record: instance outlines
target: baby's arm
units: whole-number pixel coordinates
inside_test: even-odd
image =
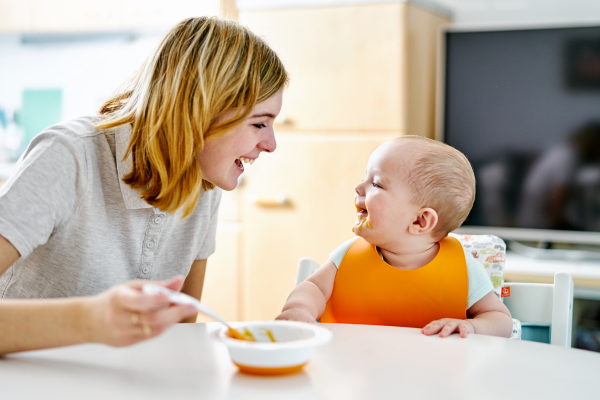
[[[337,269],[332,260],[328,258],[328,261],[324,264],[308,278],[297,286],[290,294],[283,308],[281,314],[275,319],[284,320],[290,320],[315,323],[317,319],[321,316],[325,309],[326,304],[332,292]]]
[[[446,337],[455,332],[459,333],[461,337],[466,337],[468,333],[473,333],[496,336],[506,337],[510,337],[512,330],[512,318],[510,312],[506,307],[496,296],[493,292],[490,292],[470,307],[467,311],[468,320],[463,320],[446,318],[431,322],[421,330],[426,335],[432,335],[438,333],[440,337]]]

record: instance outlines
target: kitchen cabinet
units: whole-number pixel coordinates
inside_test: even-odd
[[[282,112],[289,128],[300,131],[355,132],[371,131],[384,131],[433,137],[437,46],[439,28],[450,22],[448,18],[408,1],[383,2],[365,1],[323,1],[339,5],[323,6],[240,10],[240,21],[265,38],[283,60],[291,75],[290,87],[285,92]],[[248,1],[249,5],[261,3]],[[294,2],[282,0],[282,4]]]

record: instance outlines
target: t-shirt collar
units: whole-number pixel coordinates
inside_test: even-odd
[[[130,124],[125,124],[116,128],[115,135],[116,161],[120,187],[124,202],[127,209],[133,209],[152,208],[152,206],[144,201],[141,197],[140,191],[132,188],[123,181],[123,177],[132,171],[132,156],[131,154],[123,161],[126,152],[130,142],[132,129]]]

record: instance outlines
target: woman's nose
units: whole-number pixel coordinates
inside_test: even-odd
[[[277,146],[273,129],[269,129],[266,136],[263,140],[259,142],[258,146],[261,151],[270,152],[276,151],[275,150]]]

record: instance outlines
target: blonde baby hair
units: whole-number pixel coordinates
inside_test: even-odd
[[[408,135],[396,139],[402,141],[410,141],[418,148],[412,159],[412,164],[408,174],[408,183],[413,192],[412,203],[417,206],[430,207],[438,213],[438,222],[432,233],[434,237],[440,239],[444,237],[450,232],[460,227],[467,217],[473,205],[475,197],[475,176],[470,163],[464,154],[445,143],[419,136]]]
[[[165,37],[155,53],[149,57],[133,79],[118,92],[103,103],[99,111],[102,120],[97,125],[97,129],[108,129],[128,123],[132,124],[132,135],[125,157],[132,155],[133,170],[122,179],[130,186],[141,191],[141,197],[149,204],[171,214],[181,207],[184,219],[192,213],[203,190],[213,189],[215,185],[203,179],[196,156],[204,147],[205,140],[224,134],[238,126],[249,116],[255,105],[273,96],[288,83],[288,75],[279,57],[264,41],[238,22],[212,17],[187,18],[175,26]],[[233,109],[237,111],[231,119],[216,122],[220,113]]]

